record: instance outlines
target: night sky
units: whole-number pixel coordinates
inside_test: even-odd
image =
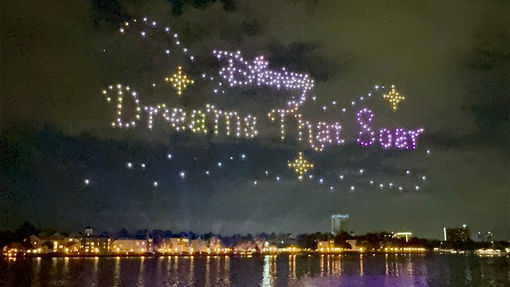
[[[510,37],[507,1],[374,1],[372,5],[362,1],[174,1],[100,0],[53,1],[10,1],[1,5],[1,119],[0,228],[15,228],[26,219],[41,227],[76,231],[87,225],[106,231],[148,228],[229,234],[236,233],[329,231],[329,216],[334,213],[350,213],[350,228],[357,233],[376,231],[411,231],[417,236],[441,238],[443,226],[468,225],[472,231],[492,231],[497,239],[510,239],[509,92]],[[247,61],[264,54],[272,71],[287,67],[290,71],[309,74],[316,84],[300,110],[310,121],[340,121],[346,145],[326,147],[323,152],[314,152],[308,144],[296,141],[295,127],[290,126],[288,139],[280,141],[278,124],[270,121],[266,114],[272,108],[283,107],[293,92],[264,88],[228,88],[225,94],[213,95],[211,83],[200,80],[202,72],[216,77],[223,64],[213,57],[212,50],[241,51]],[[206,103],[257,116],[259,135],[252,140],[175,131],[158,116],[152,130],[147,129],[145,112],[136,129],[111,128],[116,109],[100,92],[110,84],[129,85],[138,92],[143,106],[164,103],[187,110],[203,108]],[[384,150],[379,145],[363,149],[356,141],[356,111],[368,106],[375,114],[374,128],[425,128],[415,151]],[[136,27],[124,35],[118,32],[123,23],[147,16],[161,28],[168,25],[198,60],[189,62],[170,39],[153,31],[143,39]],[[312,180],[299,181],[287,164],[301,151],[314,166]],[[196,82],[180,96],[162,79],[174,73],[179,65]],[[392,83],[406,98],[395,113],[373,86],[384,85],[387,93]],[[390,181],[411,187],[400,191],[387,185]],[[362,103],[357,101],[372,91],[373,98]],[[167,46],[172,52],[170,56],[162,52]]]

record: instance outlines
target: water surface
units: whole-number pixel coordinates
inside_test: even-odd
[[[421,254],[405,255],[385,254],[347,254],[345,255],[326,255],[322,256],[292,255],[242,257],[203,256],[189,257],[168,256],[164,257],[40,258],[30,258],[13,261],[0,260],[0,281],[2,286],[232,286],[510,286],[510,257],[480,257],[473,255],[443,255]]]

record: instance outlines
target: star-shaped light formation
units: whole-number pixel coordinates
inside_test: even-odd
[[[178,71],[175,73],[170,77],[166,77],[165,80],[167,82],[171,82],[173,87],[177,90],[177,94],[180,96],[182,93],[189,85],[194,84],[194,80],[190,79],[187,75],[182,73],[182,67],[178,65]]]
[[[313,169],[314,165],[306,160],[303,156],[303,152],[299,152],[298,157],[293,162],[289,162],[288,165],[291,168],[299,175],[297,179],[301,180],[303,176],[309,169]]]
[[[398,103],[406,99],[405,98],[405,97],[399,94],[400,93],[396,91],[395,86],[396,85],[392,85],[391,90],[389,93],[390,94],[384,94],[383,97],[384,98],[388,100],[392,106],[392,107],[395,112],[398,108]]]

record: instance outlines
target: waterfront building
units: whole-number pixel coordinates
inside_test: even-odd
[[[21,243],[17,242],[12,242],[2,247],[2,255],[6,257],[15,257],[19,254],[24,254],[26,250],[25,246]]]
[[[80,241],[80,246],[79,250],[80,254],[106,254],[112,252],[112,244],[113,242],[111,238],[107,237],[93,237],[83,236]],[[68,242],[71,243],[73,242]]]
[[[50,251],[48,244],[44,244],[46,241],[41,238],[40,237],[35,235],[32,235],[25,239],[30,244],[32,248],[26,251],[30,250],[29,254],[30,253],[36,253],[34,254],[41,253],[49,253]]]
[[[164,238],[160,243],[157,249],[159,253],[167,253],[176,254],[189,253],[189,239],[185,238]]]
[[[325,250],[329,248],[334,248],[334,240],[327,240],[325,241],[318,241],[317,244],[317,249],[320,250]]]
[[[331,233],[337,235],[335,234],[339,234],[343,231],[346,231],[347,224],[349,220],[349,214],[334,214],[332,215],[331,216]]]
[[[339,247],[335,246],[334,240],[332,238],[331,240],[323,241],[318,241],[317,244],[317,251],[323,253],[337,252],[341,252],[343,249]]]
[[[138,254],[153,253],[153,248],[152,239],[148,238],[149,239],[120,239],[114,240],[112,246],[112,250],[114,253],[125,254]]]

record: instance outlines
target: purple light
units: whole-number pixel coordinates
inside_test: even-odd
[[[385,128],[384,128],[380,130],[379,135],[379,141],[383,148],[387,149],[391,148],[392,144],[392,136],[391,131]]]
[[[397,149],[408,149],[415,150],[417,145],[417,139],[424,131],[424,129],[410,130],[406,130],[402,128],[397,128],[392,131],[386,128],[384,128],[379,130],[379,142],[384,149],[389,149],[393,147]],[[369,146],[374,144],[375,140],[374,132],[370,126],[374,118],[374,113],[369,109],[365,108],[356,113],[357,121],[361,128],[357,142],[363,146]]]
[[[395,136],[395,147],[398,149],[408,149],[407,134],[407,133],[404,129],[400,128],[396,128],[394,132]]]
[[[361,131],[359,133],[359,138],[358,136],[357,141],[360,145],[365,146],[369,146],[373,144],[375,140],[374,133],[369,126],[369,124],[373,121],[374,115],[372,111],[370,109],[364,108],[357,113],[356,118],[357,116],[357,121],[361,127]]]
[[[254,85],[274,87],[278,89],[283,88],[290,90],[297,90],[301,91],[301,95],[297,98],[293,97],[287,104],[293,111],[303,104],[306,99],[307,92],[313,88],[314,84],[313,80],[306,74],[290,72],[283,68],[281,72],[268,69],[269,62],[265,60],[263,56],[255,57],[251,63],[245,60],[238,50],[236,53],[218,50],[214,50],[213,53],[218,60],[224,59],[228,59],[228,64],[219,70],[219,75],[229,83],[230,87]]]

